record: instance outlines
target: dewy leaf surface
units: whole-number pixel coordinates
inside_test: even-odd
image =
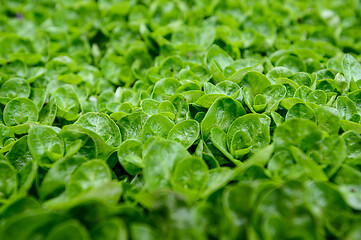
[[[46,240],[67,239],[100,240],[225,239],[229,240],[248,239],[254,240],[293,239],[320,240],[336,239],[361,240],[361,2],[357,0],[246,0],[57,0],[35,1],[0,0],[0,240]]]

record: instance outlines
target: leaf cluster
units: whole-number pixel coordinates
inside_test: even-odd
[[[361,2],[350,0],[291,0],[287,1],[255,0],[240,1],[224,0],[121,0],[46,0],[32,1],[0,0],[0,239],[12,240],[183,239],[316,239],[361,239],[361,10]]]

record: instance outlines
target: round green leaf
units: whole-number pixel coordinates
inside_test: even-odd
[[[29,149],[35,161],[41,166],[51,166],[53,162],[57,161],[59,159],[63,156],[64,152],[64,144],[63,140],[59,135],[53,128],[46,126],[35,126],[30,128],[28,138],[28,143]]]
[[[0,93],[0,97],[3,97],[10,98],[10,99],[19,97],[20,98],[28,98],[30,94],[30,87],[28,83],[24,80],[19,78],[15,78],[7,81],[1,86]]]
[[[57,89],[52,96],[58,108],[57,115],[57,116],[66,119],[64,120],[72,121],[78,118],[80,107],[79,101],[76,93],[74,89],[71,85],[66,84],[58,88]]]
[[[144,175],[145,183],[145,187],[150,190],[160,189],[165,188],[170,185],[170,181],[174,167],[177,162],[190,156],[189,152],[180,144],[176,142],[167,140],[155,140],[147,148],[144,153],[144,158],[145,166],[143,171]]]
[[[118,147],[120,144],[122,139],[121,138],[121,134],[119,128],[109,116],[103,113],[86,113],[86,114],[80,117],[74,124],[79,125],[98,134],[107,144],[114,147]]]
[[[231,146],[235,147],[236,146],[252,147],[253,150],[255,150],[265,146],[270,143],[270,134],[269,130],[271,119],[267,116],[263,114],[247,114],[238,118],[233,122],[229,128],[227,135],[227,144],[230,149],[231,147],[231,152],[233,152],[240,149],[232,149]],[[242,144],[240,145],[235,143],[233,139],[236,135],[237,134],[239,139],[243,139]],[[238,132],[242,132],[243,137],[240,136]]]
[[[252,71],[245,74],[240,83],[241,86],[244,87],[248,87],[251,91],[254,96],[255,96],[258,94],[262,94],[265,89],[271,85],[271,83],[269,79],[264,75],[261,73]]]
[[[84,193],[105,183],[111,181],[112,175],[111,171],[108,166],[104,161],[98,160],[93,160],[84,163],[80,166],[71,174],[69,182],[66,188],[68,196],[72,198],[80,194]]]
[[[286,115],[286,121],[292,119],[296,118],[303,119],[308,119],[314,122],[316,122],[316,115],[314,111],[304,103],[297,103],[291,107],[288,111]]]
[[[160,114],[155,114],[150,117],[147,120],[144,125],[141,135],[142,136],[142,140],[145,141],[152,136],[159,136],[165,138],[166,138],[169,132],[172,128],[174,124],[170,119]]]
[[[198,122],[194,120],[185,120],[181,122],[180,122],[173,127],[169,132],[168,135],[168,139],[177,141],[187,148],[189,148],[198,138],[200,129],[199,126]]]
[[[126,171],[131,175],[135,175],[142,171],[143,166],[144,168],[144,163],[142,157],[143,144],[141,141],[134,139],[128,139],[121,144],[118,150],[118,158],[119,162]]]
[[[182,160],[176,164],[173,176],[172,177],[172,185],[175,190],[185,193],[190,193],[190,194],[199,192],[205,189],[207,185],[208,179],[208,167],[202,159],[195,157],[191,157]]]
[[[36,106],[31,100],[24,98],[16,98],[7,103],[4,109],[3,114],[4,121],[7,126],[14,126],[22,124],[29,122],[36,122],[38,119],[38,113],[36,107]]]

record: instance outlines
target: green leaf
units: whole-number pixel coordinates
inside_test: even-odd
[[[198,139],[199,135],[200,128],[198,122],[194,120],[185,120],[181,122],[180,122],[173,127],[169,132],[167,138],[170,140],[174,140],[180,143],[186,148],[188,148]]]
[[[41,166],[49,167],[50,166],[64,155],[64,142],[56,131],[50,127],[46,126],[35,126],[30,128],[28,138],[28,143],[29,149],[35,161]],[[46,141],[41,140],[46,138]]]
[[[347,148],[346,159],[347,164],[351,165],[352,166],[358,166],[359,164],[358,158],[359,160],[361,156],[360,144],[361,146],[361,134],[354,131],[350,130],[341,135],[344,140]]]
[[[234,120],[238,117],[245,114],[245,110],[240,103],[228,97],[222,97],[215,101],[207,112],[201,124],[201,130],[202,136],[205,141],[208,139],[212,128],[215,126],[219,127],[222,130],[226,132]]]
[[[255,96],[258,94],[262,94],[265,89],[271,85],[271,83],[269,79],[264,75],[258,72],[254,72],[252,71],[245,74],[240,83],[241,86],[244,87],[248,87],[251,91],[254,96]]]
[[[342,60],[342,67],[345,78],[348,83],[352,81],[352,80],[356,82],[361,79],[361,66],[353,56],[349,54],[346,54]]]
[[[175,111],[175,117],[174,121],[177,123],[183,120],[185,120],[189,118],[189,110],[188,101],[183,95],[179,94],[176,94],[169,98],[169,101],[174,105]]]
[[[344,76],[339,73],[335,76],[335,81],[336,89],[343,94],[348,91],[349,87],[350,87],[350,83],[346,81]]]
[[[211,63],[216,63],[220,68],[223,71],[225,67],[226,67],[232,63],[233,61],[232,57],[230,56],[223,50],[218,46],[216,45],[214,45],[208,50],[206,58],[206,63],[209,69],[210,67],[211,69]]]
[[[71,85],[64,85],[60,87],[54,92],[54,93],[51,98],[54,100],[58,108],[57,111],[57,116],[61,118],[63,118],[68,121],[72,121],[77,119],[79,115],[80,107],[80,106],[77,95],[75,91]]]
[[[196,104],[202,107],[206,108],[210,108],[215,101],[219,98],[225,96],[222,94],[206,94],[197,99]]]
[[[52,125],[55,120],[57,113],[57,106],[55,102],[55,101],[50,100],[40,111],[39,114],[39,122],[44,125]]]
[[[350,130],[357,132],[357,133],[361,133],[361,124],[353,122],[353,121],[346,120],[342,120],[340,121],[341,127],[343,130],[343,131],[347,132],[348,131],[352,131]]]
[[[359,210],[361,209],[360,198],[361,200],[361,194],[360,184],[361,174],[358,170],[347,165],[343,165],[341,169],[338,171],[334,177],[333,182],[338,185],[341,192],[344,195],[345,199],[350,206],[354,209]]]
[[[318,105],[325,105],[327,101],[327,96],[325,92],[321,90],[317,90],[312,92],[307,96],[307,101]]]
[[[308,119],[314,122],[316,122],[316,115],[314,111],[304,103],[297,103],[291,107],[288,111],[286,115],[286,121],[288,120],[297,118],[302,119]]]
[[[190,157],[182,160],[176,163],[173,176],[172,177],[171,182],[174,190],[183,193],[192,197],[197,197],[197,194],[205,189],[207,184],[208,178],[208,167],[202,159],[195,157]]]
[[[68,126],[70,127],[64,127],[59,133],[64,142],[66,156],[81,156],[86,157],[90,159],[95,158],[97,158],[98,154],[98,148],[96,140],[82,128],[80,126],[79,128],[72,126]]]
[[[205,190],[201,196],[206,197],[223,187],[231,180],[233,174],[232,170],[226,167],[221,167],[223,168],[215,168],[210,170],[206,189]]]
[[[269,113],[272,111],[277,109],[280,101],[286,96],[287,90],[283,85],[272,85],[263,90],[265,91],[263,91],[262,95],[265,97],[267,105],[265,112],[268,113]]]
[[[139,112],[135,112],[129,115],[127,115],[118,120],[117,123],[120,128],[121,133],[123,140],[130,139],[141,139],[141,132],[143,127],[145,123],[148,118],[148,115],[141,111]]]
[[[285,67],[281,67],[279,66],[274,68],[266,74],[266,77],[272,82],[270,83],[275,83],[278,78],[282,78],[285,77],[287,78],[293,75],[295,73],[293,72],[287,68]]]
[[[79,166],[87,161],[87,159],[82,157],[66,157],[56,162],[50,169],[45,176],[40,186],[39,191],[40,198],[44,200],[50,198],[57,196],[65,191],[65,186],[69,183],[71,174],[76,170]]]
[[[361,115],[361,90],[358,90],[354,91],[349,94],[348,93],[348,98],[353,101],[357,108],[359,114]]]
[[[337,98],[336,105],[338,112],[339,110],[340,116],[341,118],[345,120],[350,120],[353,116],[353,115],[358,113],[356,106],[348,97],[344,96],[340,96]]]
[[[168,77],[170,78],[164,78],[157,82],[154,86],[152,97],[154,100],[161,101],[164,99],[166,99],[175,94],[177,88],[181,86],[181,83],[177,80],[174,78]]]
[[[142,169],[144,166],[144,162],[142,158],[143,145],[141,141],[134,139],[128,139],[121,144],[118,151],[118,158],[119,162],[126,171],[131,175],[135,175],[142,171]]]
[[[250,151],[254,152],[258,149],[264,147],[270,143],[270,138],[269,129],[271,121],[269,117],[263,114],[248,114],[238,118],[233,122],[229,128],[227,135],[227,144],[230,149],[231,153],[234,154],[236,150],[241,150],[241,149],[250,147]]]
[[[78,195],[83,194],[90,190],[100,186],[104,183],[111,182],[111,171],[108,166],[104,161],[98,160],[91,160],[93,161],[88,161],[79,166],[71,175],[68,183],[66,187],[67,194],[71,199]]]
[[[264,69],[262,65],[263,64],[255,64],[257,65],[246,67],[245,67],[232,74],[232,76],[230,76],[230,80],[236,83],[240,83],[240,82],[243,78],[245,74],[252,71],[253,72],[257,72],[262,73]]]
[[[217,88],[219,89],[220,93],[229,96],[231,96],[240,89],[239,85],[236,84],[236,83],[226,80],[217,84],[216,87]]]
[[[336,134],[338,133],[341,126],[341,120],[338,111],[334,108],[325,106],[323,107],[319,107],[315,109],[315,111],[317,118],[317,124],[324,130],[330,133],[331,134]]]
[[[233,158],[233,157],[229,152],[227,148],[226,140],[227,136],[226,133],[217,127],[213,127],[211,131],[211,139],[213,144],[227,157],[230,161],[236,165],[239,165],[240,163],[240,162]]]
[[[360,201],[361,137],[361,68],[360,1],[264,0],[257,1],[185,0],[168,1],[162,0],[10,1],[0,1],[0,166],[0,240],[95,239],[249,239],[254,240],[293,239],[321,240],[326,239],[361,239]]]
[[[28,136],[24,136],[17,141],[15,143],[11,149],[6,155],[6,157],[13,167],[19,171],[33,160],[33,158],[29,150],[28,145],[28,141],[27,143]]]
[[[30,189],[37,174],[37,170],[38,166],[34,161],[28,146],[28,136],[24,136],[15,142],[11,149],[6,155],[6,157],[11,165],[18,171],[19,193],[24,194]]]
[[[174,123],[168,118],[160,114],[155,114],[153,115],[147,119],[142,130],[141,135],[143,141],[145,141],[151,137],[152,136],[159,136],[165,138],[167,138],[169,131],[174,127]]]
[[[2,124],[0,124],[0,147],[4,147],[4,142],[10,138],[13,138],[14,136],[14,134],[10,127],[6,126]]]
[[[284,108],[288,110],[294,106],[295,104],[300,103],[304,103],[304,100],[300,99],[301,98],[292,97],[290,98],[288,98],[281,100],[280,105]]]
[[[104,141],[108,144],[113,147],[118,147],[120,144],[122,139],[121,138],[121,134],[119,128],[109,116],[103,113],[86,113],[86,114],[80,117],[74,124],[79,125],[85,128],[94,132],[100,136],[101,136]]]
[[[173,141],[160,140],[156,140],[148,146],[144,153],[144,160],[145,166],[143,170],[145,182],[145,186],[148,190],[152,190],[165,188],[170,186],[170,181],[176,164],[183,159],[191,156],[186,149],[182,145],[178,143]]]
[[[38,113],[36,107],[36,105],[30,100],[26,98],[16,98],[7,103],[4,109],[3,114],[4,121],[7,126],[14,126],[22,124],[29,122],[36,122],[38,119]]]
[[[40,115],[40,112],[43,107],[44,103],[46,100],[47,95],[45,89],[39,88],[32,88],[30,98],[34,103],[36,106],[39,113]]]
[[[327,175],[324,172],[320,165],[319,165],[305,154],[302,150],[296,147],[292,146],[291,145],[290,150],[292,155],[296,162],[302,167],[302,171],[310,178],[316,181],[327,181],[328,179]]]
[[[309,151],[308,155],[316,162],[323,167],[325,171],[329,177],[333,176],[342,165],[346,157],[346,151],[347,153],[346,145],[344,141],[340,136],[336,135],[331,135],[315,144]]]
[[[30,87],[28,83],[25,80],[17,78],[14,78],[7,81],[1,86],[0,91],[0,97],[9,98],[9,99],[18,98],[28,98],[30,95]]]
[[[298,72],[289,77],[289,78],[295,82],[300,86],[306,86],[310,87],[312,84],[312,80],[308,73],[302,72]]]
[[[141,106],[143,111],[148,114],[151,115],[158,113],[158,107],[160,103],[158,101],[151,99],[146,99],[142,101]]]
[[[265,109],[267,105],[267,101],[265,97],[263,95],[259,94],[255,96],[254,101],[253,109],[257,112],[263,112]]]

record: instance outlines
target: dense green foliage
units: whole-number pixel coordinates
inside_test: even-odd
[[[0,240],[32,240],[207,239],[300,239],[309,240],[336,239],[361,240],[361,64],[361,2],[357,0],[165,0],[0,0]]]

